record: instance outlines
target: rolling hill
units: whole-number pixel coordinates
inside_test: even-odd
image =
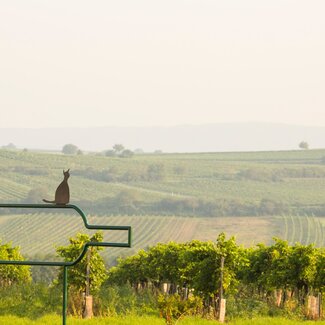
[[[325,187],[325,150],[281,151],[186,154],[142,154],[128,158],[108,157],[92,154],[72,155],[1,149],[0,154],[0,203],[41,203],[42,198],[52,199],[57,185],[62,181],[62,169],[71,168],[70,188],[71,203],[79,205],[94,223],[117,225],[132,225],[134,244],[132,250],[110,249],[104,252],[109,261],[121,254],[128,254],[159,242],[173,241],[187,241],[193,239],[214,240],[221,231],[236,236],[238,241],[245,245],[271,241],[274,235],[292,242],[299,241],[303,243],[314,242],[318,245],[324,245]],[[84,230],[80,221],[75,215],[40,211],[29,211],[23,214],[19,211],[4,210],[0,212],[0,237],[3,242],[11,241],[20,246],[23,252],[29,255],[55,252],[55,245],[67,244],[68,238]],[[110,239],[119,239],[115,233],[105,235]]]

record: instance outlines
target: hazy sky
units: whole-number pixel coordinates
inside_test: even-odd
[[[325,125],[325,0],[302,1],[298,0],[162,0],[99,0],[95,1],[73,0],[0,0],[0,127],[96,126],[114,125],[121,126],[166,125],[255,121],[278,122],[311,125]]]

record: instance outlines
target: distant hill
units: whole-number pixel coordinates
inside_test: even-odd
[[[252,151],[285,150],[297,149],[300,142],[305,141],[313,148],[325,148],[325,127],[314,127],[264,123],[230,123],[224,124],[190,125],[167,127],[105,127],[83,128],[40,128],[36,129],[6,128],[0,129],[0,146],[7,145],[12,142],[19,148],[54,150],[61,150],[64,144],[73,143],[83,150],[90,151],[100,151],[109,149],[117,142],[132,150],[140,148],[147,152],[158,150],[165,152],[209,152],[232,151]]]

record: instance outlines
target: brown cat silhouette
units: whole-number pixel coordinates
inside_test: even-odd
[[[59,205],[65,205],[69,203],[70,196],[68,183],[68,179],[70,175],[69,173],[70,169],[69,168],[66,172],[63,170],[64,179],[59,185],[56,190],[55,195],[55,200],[51,201],[43,199],[43,201],[47,203],[51,203]]]

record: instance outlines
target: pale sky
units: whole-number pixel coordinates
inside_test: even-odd
[[[256,121],[325,126],[325,0],[196,0],[94,0],[0,0],[0,127],[121,126],[144,126]]]

